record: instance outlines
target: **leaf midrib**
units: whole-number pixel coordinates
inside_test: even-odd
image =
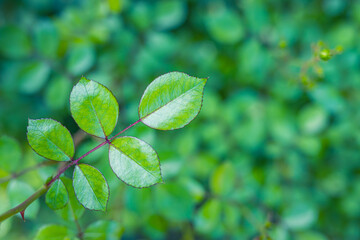
[[[97,111],[96,111],[94,106],[92,102],[92,100],[90,96],[86,87],[86,84],[83,84],[85,90],[87,95],[87,97],[90,103],[95,115],[102,130],[105,138],[106,137],[107,137],[103,126],[100,119],[97,114]]]
[[[144,119],[146,118],[150,115],[162,108],[179,98],[183,96],[184,95],[185,95],[200,85],[204,83],[203,82],[202,80],[201,82],[197,84],[191,88],[189,89],[185,92],[176,97],[165,104],[161,106],[149,113],[145,116],[140,119]]]
[[[51,143],[62,152],[66,155],[69,159],[70,160],[73,158],[71,157],[62,149],[50,139],[43,133],[41,129],[35,128],[34,127],[34,131],[38,131],[39,132],[44,136],[47,141]]]
[[[119,148],[114,145],[115,144],[110,143],[110,145],[111,145],[120,152],[129,158],[133,161],[139,166],[151,175],[156,180],[159,178],[155,176],[151,173],[151,172],[144,168],[144,166],[143,166],[134,159],[129,156],[130,154],[129,155],[120,150]]]
[[[100,202],[98,198],[93,189],[93,187],[90,183],[90,182],[86,176],[83,172],[81,168],[78,166],[79,169],[81,173],[84,177],[85,178],[87,183],[90,187],[91,191],[102,208],[104,208],[103,204]]]

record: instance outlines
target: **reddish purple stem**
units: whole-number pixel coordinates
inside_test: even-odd
[[[112,140],[124,132],[138,123],[141,122],[141,119],[138,120],[121,131],[109,140],[106,136],[106,141],[103,142],[80,157],[77,159],[72,161],[68,164],[64,166],[64,167],[60,169],[56,176],[51,179],[46,185],[49,186],[58,179],[59,179],[62,174],[69,168],[74,165],[77,165],[80,160],[81,160],[90,154],[108,143],[110,144],[111,140]]]

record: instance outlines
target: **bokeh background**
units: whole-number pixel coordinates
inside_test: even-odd
[[[79,210],[80,224],[84,229],[90,224],[99,220],[112,220],[116,224],[103,230],[117,239],[113,231],[123,230],[122,239],[264,239],[287,240],[360,240],[360,111],[359,33],[360,25],[360,2],[348,0],[245,0],[231,1],[209,0],[148,0],[0,0],[0,176],[4,177],[45,160],[31,151],[26,140],[27,118],[50,117],[63,123],[81,142],[76,149],[79,156],[98,144],[98,140],[82,135],[70,114],[68,98],[72,87],[82,75],[106,85],[116,96],[120,105],[120,117],[115,133],[137,120],[137,105],[146,86],[159,75],[172,71],[181,71],[197,77],[209,77],[204,96],[203,108],[197,118],[183,129],[167,132],[157,131],[140,124],[128,131],[126,135],[136,136],[150,143],[158,151],[165,183],[146,189],[134,189],[119,181],[109,167],[106,148],[99,150],[85,159],[103,172],[111,188],[108,211],[104,213]],[[13,217],[0,226],[0,239],[32,239],[40,227],[46,224],[59,224],[76,231],[73,221],[65,214],[49,210],[42,197],[27,210],[27,220],[24,224],[20,217]],[[57,170],[57,166],[45,166],[0,186],[0,208],[2,212],[27,197]],[[341,46],[344,52],[327,61],[310,62],[316,55],[313,45],[332,49]]]

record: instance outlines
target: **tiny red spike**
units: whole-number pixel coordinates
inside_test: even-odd
[[[25,217],[24,216],[25,210],[24,210],[20,212],[22,218],[25,223]]]

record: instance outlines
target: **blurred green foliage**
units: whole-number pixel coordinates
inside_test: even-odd
[[[1,0],[0,8],[0,178],[45,160],[30,151],[25,135],[28,118],[51,117],[64,123],[72,133],[78,135],[78,127],[70,116],[68,98],[72,87],[83,75],[108,86],[118,98],[120,109],[118,131],[137,120],[137,106],[145,87],[156,77],[169,71],[182,71],[196,77],[210,77],[205,92],[203,106],[198,118],[185,128],[167,134],[139,125],[126,133],[148,141],[158,151],[165,183],[144,189],[134,189],[120,182],[109,168],[106,150],[100,150],[83,160],[90,162],[103,172],[107,178],[111,191],[108,211],[103,213],[84,210],[74,197],[70,180],[64,176],[62,180],[70,194],[69,205],[55,213],[46,206],[44,198],[39,199],[24,213],[27,220],[24,224],[20,217],[13,217],[0,225],[0,238],[20,240],[34,238],[40,228],[46,233],[56,224],[65,227],[55,227],[60,234],[77,231],[73,219],[78,217],[86,239],[116,239],[123,233],[123,239],[261,239],[292,240],[360,239],[360,163],[359,156],[360,86],[358,29],[360,25],[360,2],[348,0],[239,0],[235,1],[205,0],[165,0],[161,1],[119,0]],[[0,186],[0,211],[3,212],[28,196],[56,171],[56,166],[46,166]],[[305,78],[301,71],[314,53],[311,46],[321,40],[331,49],[343,46],[342,54],[307,67]],[[87,138],[78,146],[76,155],[87,151],[96,145],[96,139]],[[65,174],[71,178],[71,170]]]

